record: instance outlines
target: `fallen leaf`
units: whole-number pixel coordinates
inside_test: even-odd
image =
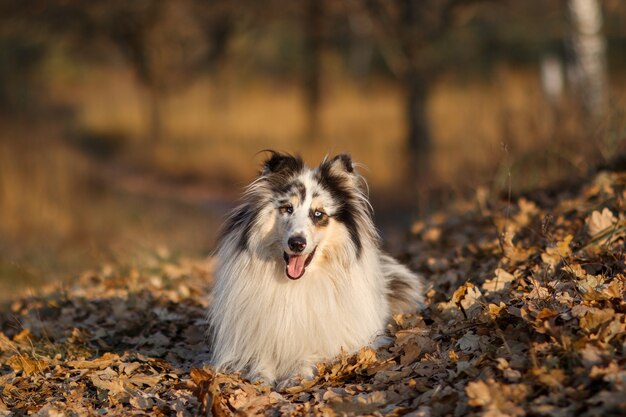
[[[585,330],[590,331],[595,330],[599,326],[604,323],[614,318],[615,314],[614,310],[610,308],[602,309],[593,308],[589,308],[582,316],[579,320],[580,327]]]
[[[471,331],[468,331],[457,343],[458,348],[466,353],[470,353],[478,350],[479,348],[480,336],[476,335]]]
[[[35,373],[40,373],[46,370],[48,366],[47,362],[42,359],[34,359],[27,356],[18,353],[10,357],[7,362],[11,367],[15,371],[22,371],[27,376],[31,375]]]
[[[105,352],[102,357],[97,358],[90,360],[81,359],[67,362],[68,366],[79,369],[105,369],[116,363],[118,363],[121,361],[119,355],[109,352]]]
[[[570,242],[574,239],[572,234],[566,236],[561,240],[553,244],[546,248],[544,253],[542,253],[541,257],[544,262],[552,267],[554,267],[563,260],[563,259],[571,254]]]
[[[599,234],[610,227],[611,227],[617,223],[617,219],[609,209],[605,207],[602,212],[598,211],[594,211],[585,219],[585,223],[587,227],[587,231],[592,238]]]
[[[135,395],[130,397],[129,402],[134,408],[142,410],[148,410],[152,409],[154,405],[154,401],[150,398],[144,395]]]
[[[515,280],[515,277],[511,274],[500,268],[495,270],[495,278],[485,280],[482,286],[482,289],[488,292],[497,292],[509,287],[511,282]]]

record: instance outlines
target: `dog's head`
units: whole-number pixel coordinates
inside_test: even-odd
[[[305,274],[307,267],[313,268],[323,262],[335,258],[345,259],[351,256],[359,257],[363,246],[363,239],[375,235],[371,221],[371,208],[362,188],[362,178],[356,173],[350,155],[341,154],[331,158],[326,158],[317,168],[311,169],[304,166],[302,159],[294,156],[273,152],[265,162],[257,184],[264,184],[260,187],[263,193],[270,195],[267,203],[270,207],[274,226],[271,231],[275,255],[284,258],[286,276],[293,280],[299,279]]]

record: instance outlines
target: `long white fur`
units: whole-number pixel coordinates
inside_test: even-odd
[[[262,379],[269,383],[297,376],[311,377],[316,362],[330,360],[344,352],[352,352],[372,342],[375,337],[383,333],[385,324],[392,312],[416,310],[423,300],[421,279],[379,249],[378,237],[370,216],[366,212],[356,213],[362,246],[359,256],[346,226],[331,217],[328,225],[323,228],[315,227],[302,211],[321,204],[330,215],[338,204],[315,180],[316,169],[306,168],[296,176],[307,188],[307,199],[294,201],[294,214],[287,219],[278,213],[275,192],[271,190],[263,175],[250,185],[244,195],[244,202],[255,200],[255,221],[250,229],[246,249],[241,249],[242,228],[237,228],[224,235],[217,251],[217,263],[212,301],[209,313],[212,341],[212,362],[218,370],[240,372],[252,379]],[[287,279],[282,255],[286,248],[286,240],[294,233],[304,234],[309,243],[308,252],[317,247],[313,260],[302,277],[296,281]],[[343,173],[349,181],[359,199],[370,205],[358,182],[362,179],[355,173]],[[313,190],[319,194],[315,202],[312,197]],[[400,287],[401,294],[393,294]]]

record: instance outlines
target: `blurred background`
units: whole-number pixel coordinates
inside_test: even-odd
[[[217,227],[246,184],[251,181],[264,157],[257,152],[267,148],[301,154],[311,166],[328,153],[350,152],[362,165],[385,240],[391,242],[415,220],[438,210],[488,204],[490,198],[578,180],[589,170],[624,154],[626,146],[626,2],[619,0],[344,0],[259,1],[196,0],[0,0],[0,295],[9,296],[23,288],[73,276],[102,264],[148,263],[179,256],[206,256],[214,248]]]

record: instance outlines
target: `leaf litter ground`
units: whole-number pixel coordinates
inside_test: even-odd
[[[404,260],[429,280],[428,307],[421,314],[398,316],[388,326],[389,344],[375,352],[370,347],[318,367],[318,377],[281,391],[231,375],[215,373],[206,365],[209,350],[203,336],[211,275],[210,260],[162,260],[151,268],[86,272],[73,286],[42,289],[40,293],[0,308],[0,415],[228,415],[315,415],[508,416],[617,416],[626,414],[626,271],[625,236],[626,172],[601,172],[574,189],[538,192],[508,203],[484,204],[460,214],[439,214],[412,227]]]

